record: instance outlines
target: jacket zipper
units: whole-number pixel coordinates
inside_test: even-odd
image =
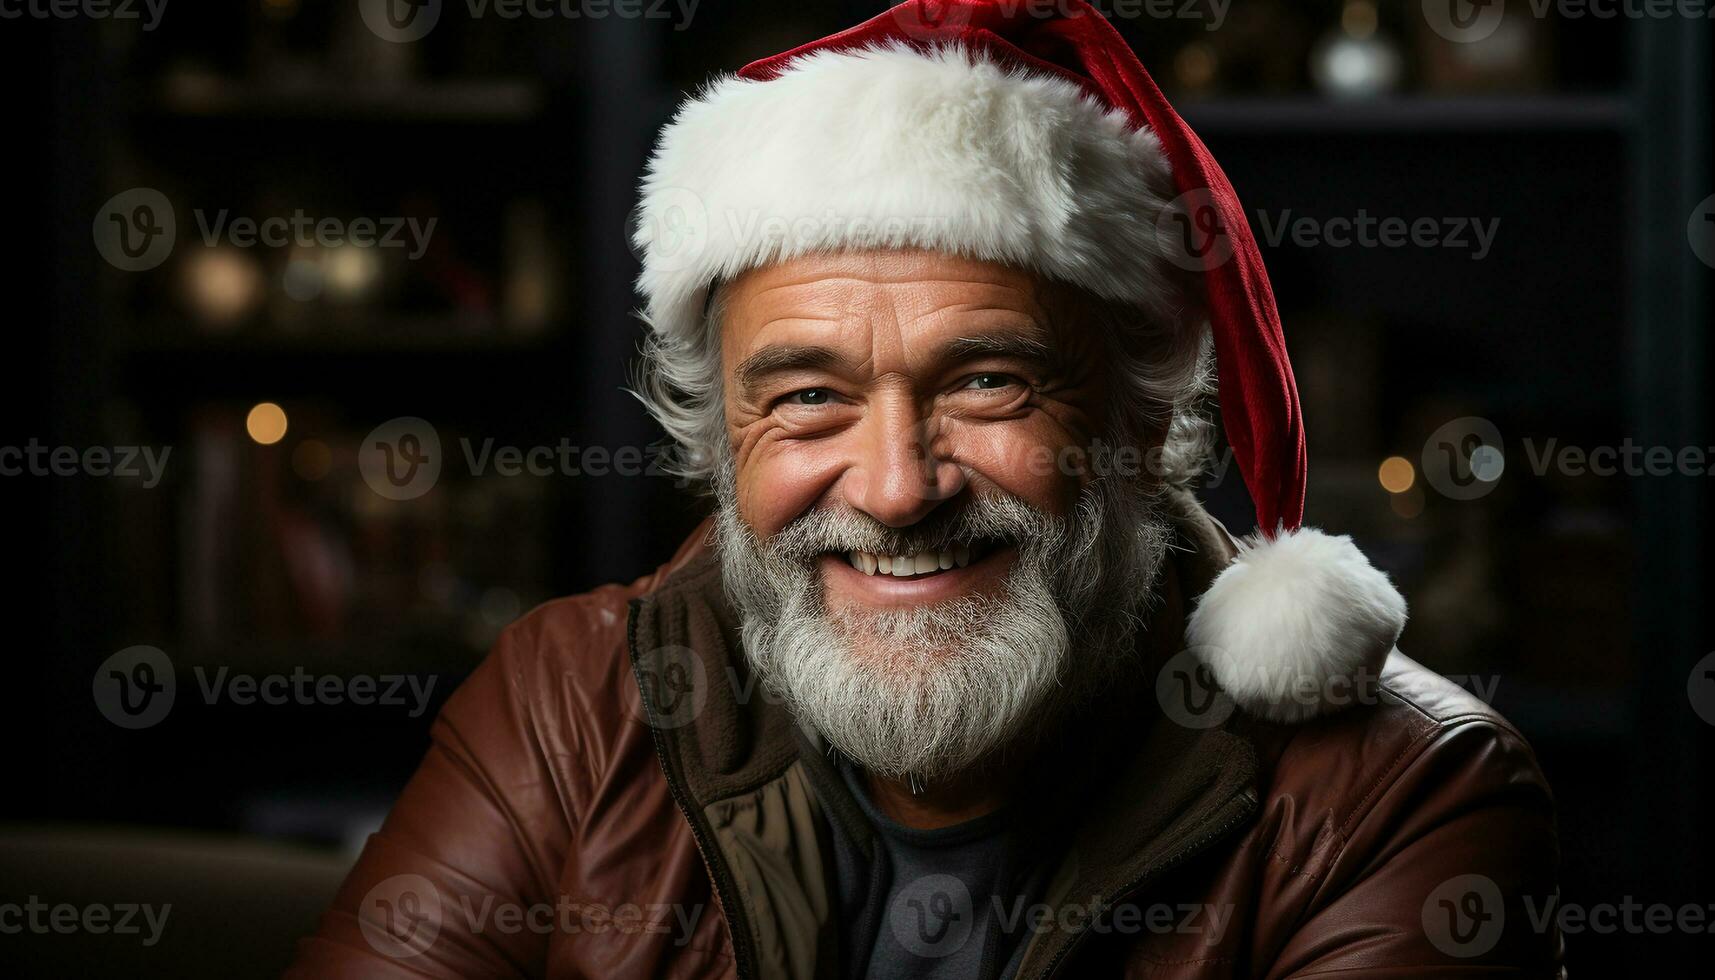
[[[1238,811],[1208,832],[1142,873],[1103,901],[1103,906],[1110,909],[1119,902],[1132,897],[1153,879],[1199,854],[1249,820],[1259,806],[1253,790],[1247,789],[1238,799]],[[1053,958],[1039,976],[1044,980],[1054,977],[1091,932],[1087,928],[1082,931]]]
[[[742,980],[756,976],[751,947],[748,924],[742,921],[742,903],[736,899],[737,886],[728,867],[722,862],[705,819],[697,811],[669,761],[664,731],[657,723],[656,710],[647,693],[647,688],[637,676],[636,627],[640,600],[633,599],[628,607],[627,642],[635,679],[638,684],[640,697],[649,719],[653,744],[671,795],[690,827],[704,865],[714,885],[716,898],[726,923],[733,951],[736,975]]]

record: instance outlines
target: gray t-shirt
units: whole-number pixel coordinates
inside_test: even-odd
[[[844,781],[875,833],[875,850],[869,858],[835,824],[834,837],[846,947],[846,976],[858,980],[1004,980],[1014,975],[1028,936],[1026,905],[1040,888],[1045,869],[1032,860],[1016,828],[1012,812],[1005,808],[954,826],[922,831],[898,824],[876,809],[856,769],[843,759],[837,764]]]

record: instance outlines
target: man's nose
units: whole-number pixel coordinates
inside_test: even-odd
[[[848,501],[855,507],[890,527],[905,527],[917,523],[942,502],[960,493],[967,481],[962,467],[946,458],[933,419],[923,417],[913,406],[895,404],[883,407],[864,423],[862,457],[849,485]]]

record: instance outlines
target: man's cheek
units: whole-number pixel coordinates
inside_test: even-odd
[[[765,538],[777,532],[816,503],[838,479],[842,466],[841,458],[827,446],[819,443],[762,440],[738,461],[737,480],[740,515],[759,537]]]
[[[1066,513],[1088,477],[1088,455],[1086,447],[1069,440],[1066,433],[1042,430],[1051,428],[1021,420],[1014,423],[963,426],[949,432],[948,447],[956,460],[984,481],[1049,513]]]

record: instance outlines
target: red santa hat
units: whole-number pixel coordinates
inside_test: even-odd
[[[653,330],[686,337],[699,328],[710,288],[744,271],[799,255],[845,248],[922,247],[1026,267],[1104,298],[1159,309],[1172,263],[1200,271],[1216,359],[1222,424],[1256,509],[1258,532],[1196,604],[1187,638],[1239,706],[1280,721],[1316,714],[1323,700],[1303,695],[1379,670],[1404,625],[1405,601],[1348,539],[1300,527],[1305,499],[1306,448],[1300,406],[1271,287],[1240,202],[1222,170],[1111,25],[1083,0],[911,0],[850,29],[753,63],[689,99],[661,134],[644,180],[636,242],[644,263],[638,283]]]

